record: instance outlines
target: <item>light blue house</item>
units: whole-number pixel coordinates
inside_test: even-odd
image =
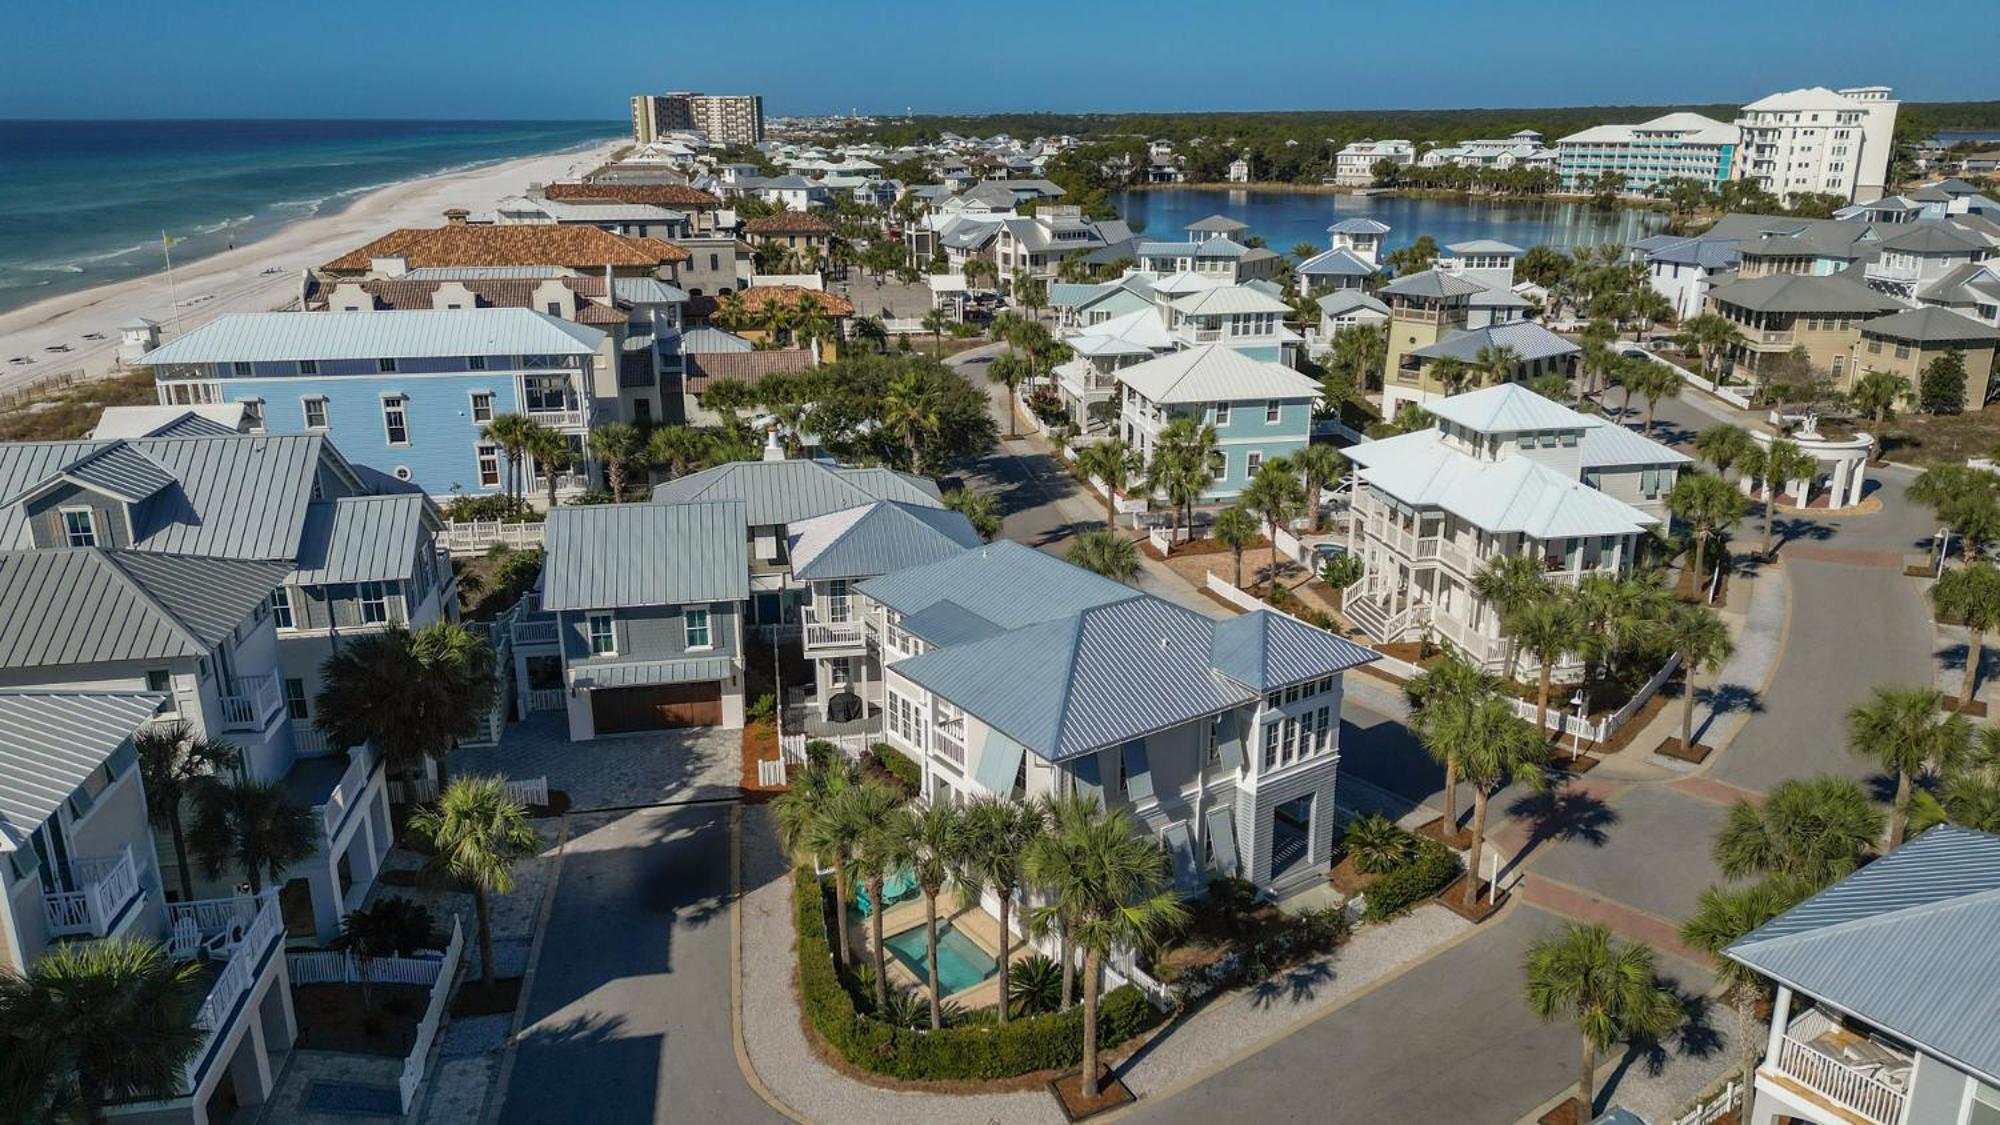
[[[1320,395],[1319,383],[1282,364],[1254,359],[1219,342],[1179,351],[1116,371],[1121,386],[1119,435],[1148,461],[1160,434],[1174,419],[1185,417],[1215,428],[1218,447],[1214,466],[1215,478],[1203,500],[1220,502],[1239,495],[1263,463],[1294,454],[1309,444],[1313,407]]]
[[[326,432],[360,469],[434,495],[499,493],[506,481],[502,453],[481,434],[495,416],[517,412],[570,437],[575,467],[558,476],[558,491],[580,491],[595,477],[582,440],[599,413],[590,388],[604,332],[522,307],[478,309],[387,311],[359,314],[301,312],[227,315],[149,353],[161,403],[173,405],[242,402],[253,432]],[[539,465],[528,467],[531,499],[544,489]]]

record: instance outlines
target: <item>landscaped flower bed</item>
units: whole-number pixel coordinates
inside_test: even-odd
[[[1193,916],[1185,932],[1155,955],[1150,972],[1171,988],[1182,1005],[1193,1005],[1220,991],[1257,980],[1334,949],[1352,930],[1344,909],[1334,906],[1287,916],[1271,902],[1257,900],[1254,885],[1238,878],[1211,881],[1208,897],[1192,904]]]
[[[1060,1012],[1016,1019],[1004,1025],[993,1022],[991,1009],[970,1016],[967,1022],[938,1031],[916,1030],[896,1026],[868,1015],[836,967],[827,929],[828,902],[823,886],[808,868],[795,872],[794,895],[800,997],[809,1023],[829,1047],[854,1067],[894,1078],[914,1080],[996,1080],[1078,1066],[1082,1058],[1082,1006]],[[1098,1042],[1101,1048],[1115,1047],[1157,1024],[1164,1017],[1136,988],[1125,984],[1102,996],[1098,1017]]]

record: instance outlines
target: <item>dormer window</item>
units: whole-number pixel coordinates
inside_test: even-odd
[[[60,511],[66,544],[71,547],[94,547],[99,545],[96,523],[96,513],[91,508],[68,508]]]

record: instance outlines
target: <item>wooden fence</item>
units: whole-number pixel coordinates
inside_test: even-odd
[[[417,1028],[411,1053],[406,1057],[399,1083],[401,1104],[404,1114],[408,1113],[426,1073],[429,1054],[444,1017],[445,1004],[464,953],[465,940],[460,919],[454,914],[452,936],[431,986],[431,992],[425,1013]]]

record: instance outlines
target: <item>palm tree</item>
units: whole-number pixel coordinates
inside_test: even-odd
[[[1615,942],[1606,926],[1571,924],[1561,935],[1538,940],[1525,955],[1526,995],[1530,1008],[1546,1023],[1564,1017],[1574,1022],[1583,1039],[1578,1081],[1579,1121],[1594,1116],[1596,1057],[1627,1037],[1655,1038],[1667,1034],[1682,1023],[1683,1013],[1675,993],[1660,983],[1653,950],[1645,944]]]
[[[1774,549],[1774,520],[1778,495],[1786,483],[1806,476],[1816,470],[1817,462],[1795,443],[1784,439],[1775,439],[1767,446],[1753,445],[1741,454],[1742,473],[1753,480],[1764,495],[1763,557],[1770,558]]]
[[[1924,470],[1908,487],[1906,494],[1910,499],[1932,507],[1938,518],[1960,535],[1962,556],[1969,562],[1977,556],[1979,544],[2000,531],[2000,499],[1996,499],[1995,474],[1961,465],[1943,465]]]
[[[1912,387],[1908,378],[1889,372],[1869,369],[1856,380],[1849,399],[1854,408],[1878,424],[1892,420],[1895,415],[1895,408],[1909,396]]]
[[[997,501],[993,494],[961,488],[944,492],[942,496],[945,507],[966,517],[968,522],[984,541],[990,542],[1001,532],[1002,520]]]
[[[878,780],[868,779],[846,787],[837,797],[832,815],[862,828],[853,844],[850,861],[868,891],[872,905],[869,914],[876,1009],[880,1011],[887,1003],[887,968],[882,919],[885,909],[885,886],[888,875],[903,868],[902,841],[896,816],[904,800],[902,794]]]
[[[265,878],[278,882],[290,867],[314,855],[318,830],[309,810],[279,786],[240,778],[199,788],[194,795],[194,820],[188,840],[196,859],[212,878],[232,864],[246,876],[253,894],[261,893]]]
[[[1464,902],[1468,907],[1477,903],[1489,794],[1510,780],[1538,793],[1548,785],[1545,770],[1549,754],[1539,729],[1531,730],[1514,712],[1509,702],[1495,693],[1446,718],[1442,734],[1455,749],[1454,754],[1463,778],[1472,786],[1474,806]]]
[[[482,983],[489,991],[494,986],[495,970],[490,921],[490,895],[510,893],[515,887],[513,865],[537,852],[542,840],[527,819],[525,807],[507,797],[503,777],[469,774],[459,778],[443,791],[435,807],[419,809],[410,818],[410,827],[431,841],[437,851],[432,863],[470,890],[474,900],[482,966]]]
[[[872,316],[862,316],[853,321],[853,333],[855,338],[869,344],[872,350],[878,353],[884,352],[888,336],[886,327],[880,319]]]
[[[926,901],[926,956],[931,1030],[939,1030],[943,1026],[941,989],[938,970],[938,925],[937,900],[948,884],[958,883],[966,846],[960,808],[945,801],[933,800],[919,810],[900,809],[890,823],[899,842],[896,857],[909,867]]]
[[[1770,791],[1762,808],[1745,801],[1733,805],[1713,844],[1713,856],[1724,875],[1732,879],[1776,875],[1795,879],[1814,892],[1851,873],[1882,837],[1883,817],[1855,781],[1825,776],[1818,778],[1785,780]]]
[[[1079,453],[1076,463],[1079,471],[1101,483],[1106,489],[1104,499],[1106,528],[1116,528],[1116,497],[1128,488],[1132,480],[1142,469],[1139,453],[1123,440],[1113,439],[1086,447]]]
[[[1129,584],[1138,576],[1141,566],[1135,541],[1113,532],[1099,529],[1086,531],[1078,535],[1064,556],[1071,564],[1113,580]]]
[[[950,316],[941,308],[934,307],[925,313],[921,321],[921,327],[934,336],[934,348],[938,355],[942,355],[942,336],[952,323]]]
[[[1535,656],[1538,662],[1538,691],[1535,730],[1538,737],[1546,737],[1548,705],[1551,692],[1553,667],[1564,653],[1575,651],[1579,645],[1580,624],[1574,603],[1565,597],[1547,596],[1532,602],[1517,614],[1509,629],[1517,644]]]
[[[376,958],[410,954],[430,942],[432,921],[426,909],[401,896],[391,896],[345,914],[341,922],[341,932],[334,947],[351,952],[358,963],[364,1012],[372,1014],[374,1010],[371,965]]]
[[[1773,878],[1737,890],[1710,886],[1701,893],[1698,910],[1679,927],[1682,943],[1709,955],[1715,976],[1724,984],[1739,1019],[1738,1037],[1743,1076],[1755,1070],[1758,1039],[1755,1033],[1757,1003],[1767,987],[1761,974],[1724,955],[1726,948],[1796,904],[1803,890],[1787,879]]]
[[[476,736],[498,702],[499,688],[494,650],[484,634],[476,633],[457,621],[439,620],[410,633],[410,648],[421,675],[416,687],[429,694],[420,731],[428,751],[437,762],[441,787],[445,783],[447,761],[462,739]]]
[[[1269,582],[1274,588],[1279,580],[1277,534],[1281,525],[1290,521],[1297,513],[1304,500],[1305,493],[1295,469],[1287,459],[1279,458],[1263,463],[1238,500],[1244,508],[1260,517],[1265,523],[1270,539],[1271,558]]]
[[[1243,587],[1242,566],[1244,551],[1254,543],[1259,531],[1257,518],[1238,504],[1219,511],[1210,527],[1210,536],[1232,552],[1234,567],[1234,583],[1239,589]]]
[[[1897,780],[1889,824],[1888,849],[1892,850],[1903,843],[1914,780],[1920,775],[1948,773],[1971,752],[1973,727],[1962,713],[1941,714],[1942,696],[1929,688],[1898,689],[1878,686],[1869,701],[1852,707],[1847,716],[1850,748],[1855,754],[1872,759]]]
[[[1743,518],[1747,503],[1740,490],[1718,476],[1691,474],[1678,480],[1668,496],[1668,507],[1676,517],[1690,523],[1693,545],[1692,592],[1698,597],[1707,577],[1704,555],[1708,543]]]
[[[1154,442],[1152,459],[1146,468],[1145,488],[1167,500],[1173,534],[1169,538],[1169,549],[1178,537],[1183,507],[1188,511],[1188,524],[1192,523],[1192,506],[1214,482],[1213,463],[1218,440],[1214,427],[1202,424],[1192,417],[1176,417],[1162,429]]]
[[[1672,650],[1679,653],[1684,674],[1682,697],[1682,749],[1691,753],[1694,747],[1693,732],[1694,676],[1700,670],[1717,671],[1734,650],[1727,626],[1713,611],[1698,605],[1679,605],[1673,610],[1664,623],[1663,639]]]
[[[173,846],[183,902],[194,899],[183,812],[193,795],[207,786],[218,784],[218,773],[239,765],[241,752],[229,744],[213,742],[198,735],[191,724],[179,720],[142,727],[134,738],[149,820],[154,827],[168,832]]]
[[[1473,367],[1480,374],[1483,385],[1495,385],[1509,381],[1515,369],[1521,365],[1520,355],[1513,348],[1503,345],[1484,345],[1475,353]]]
[[[1756,447],[1747,430],[1730,423],[1717,423],[1702,430],[1694,440],[1693,445],[1697,452],[1715,466],[1717,473],[1726,478],[1731,467],[1744,461],[1746,456]]]
[[[1657,403],[1664,398],[1679,398],[1682,383],[1677,372],[1663,364],[1635,357],[1634,373],[1637,377],[1635,382],[1627,382],[1628,390],[1635,390],[1647,401],[1647,411],[1643,431],[1648,436],[1652,433]],[[1637,367],[1638,362],[1645,365],[1643,369]]]
[[[1312,443],[1290,457],[1293,465],[1302,475],[1306,498],[1305,505],[1310,518],[1312,532],[1318,533],[1322,526],[1321,500],[1323,491],[1340,479],[1347,463],[1345,457],[1330,444]]]
[[[1017,421],[1018,417],[1017,397],[1018,386],[1033,374],[1032,363],[1024,356],[1011,351],[995,357],[987,366],[988,381],[1006,386],[1007,436],[1010,440],[1018,437]]]
[[[741,292],[732,291],[720,294],[716,299],[716,310],[714,318],[724,329],[734,332],[749,326],[753,320]]]
[[[1455,395],[1462,391],[1474,375],[1474,368],[1465,362],[1454,357],[1446,356],[1433,361],[1428,368],[1428,374],[1442,386],[1447,396]]]
[[[1031,879],[1043,892],[1048,902],[1030,909],[1031,919],[1061,918],[1068,926],[1070,940],[1083,950],[1083,1007],[1081,1093],[1087,1101],[1099,1095],[1098,1046],[1098,1004],[1100,967],[1114,948],[1151,946],[1163,933],[1186,922],[1187,912],[1170,883],[1167,853],[1140,830],[1123,811],[1104,811],[1091,804],[1057,814],[1053,832],[1031,844],[1026,865]]]
[[[511,502],[521,498],[522,475],[521,469],[529,438],[535,426],[524,414],[505,413],[494,416],[482,429],[481,435],[485,440],[497,446],[507,460],[508,472],[505,494]]]
[[[193,1022],[205,989],[197,962],[175,963],[157,942],[125,938],[54,944],[23,973],[0,968],[0,1064],[11,1120],[56,1120],[75,1116],[97,1122],[105,1097],[165,1100],[179,1094],[187,1066],[207,1037]]]
[[[590,454],[605,465],[610,492],[614,502],[623,502],[627,478],[631,470],[641,460],[645,447],[638,427],[629,422],[613,421],[598,425],[591,430],[588,437],[588,446]]]
[[[1959,710],[1969,708],[1975,699],[1986,633],[2000,624],[2000,569],[1990,562],[1978,561],[1966,566],[1945,571],[1930,590],[1939,618],[1962,624],[1969,632],[1963,687],[1959,699]]]
[[[643,458],[649,464],[665,469],[674,477],[686,475],[702,463],[707,442],[702,432],[684,425],[672,425],[655,428],[648,439]]]
[[[546,507],[552,511],[557,505],[558,476],[572,468],[576,462],[576,454],[569,437],[558,430],[531,423],[532,428],[529,432],[527,448],[544,480],[546,488]]]
[[[970,882],[993,893],[999,904],[999,989],[1001,997],[1011,999],[1014,995],[1010,980],[1011,942],[1010,918],[1014,898],[1026,880],[1026,855],[1040,836],[1049,829],[1046,810],[1039,803],[1025,803],[1005,798],[989,797],[976,800],[964,812],[965,849],[964,860]],[[1007,1023],[1009,1003],[999,1005],[999,1022]]]
[[[909,472],[921,472],[924,439],[941,423],[941,404],[936,390],[923,376],[921,372],[913,369],[897,377],[890,385],[880,404],[880,421],[883,426],[901,434],[909,451]]]
[[[1466,719],[1472,709],[1497,693],[1496,681],[1456,655],[1450,653],[1407,683],[1405,692],[1410,704],[1410,724],[1427,753],[1444,768],[1443,821],[1447,832],[1458,832],[1457,787],[1462,741],[1471,735]]]
[[[1549,595],[1550,587],[1540,564],[1525,555],[1497,555],[1473,577],[1471,585],[1474,594],[1499,616],[1508,641],[1506,680],[1516,680],[1520,642],[1515,633],[1515,624],[1528,607]]]
[[[443,765],[460,739],[473,736],[495,705],[498,691],[493,650],[484,637],[455,622],[440,620],[412,634],[396,626],[344,642],[322,663],[322,688],[317,698],[315,723],[333,745],[344,748],[370,743],[404,782],[413,782],[427,760],[438,763],[442,785]]]
[[[849,862],[858,830],[840,815],[840,800],[853,781],[853,773],[844,762],[809,765],[793,778],[785,792],[772,803],[781,843],[791,855],[809,855],[834,870],[838,944],[841,966],[848,966],[852,960],[845,920],[849,881]]]
[[[1700,358],[1703,375],[1715,380],[1716,360],[1732,346],[1745,341],[1745,337],[1735,324],[1719,314],[1705,313],[1691,318],[1683,323],[1676,341],[1682,348],[1695,352]]]

